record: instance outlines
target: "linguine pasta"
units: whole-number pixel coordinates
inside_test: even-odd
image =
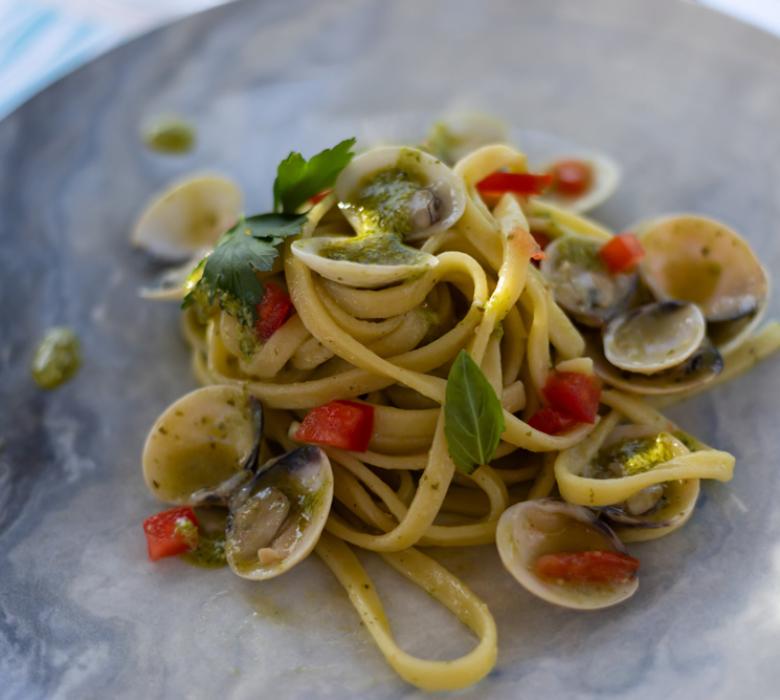
[[[277,242],[279,257],[272,269],[256,273],[262,284],[286,290],[293,305],[287,318],[265,341],[247,343],[247,326],[229,304],[191,305],[183,312],[183,332],[191,348],[193,372],[201,384],[233,386],[262,403],[264,420],[259,462],[297,447],[296,434],[309,411],[337,400],[355,401],[373,408],[373,426],[366,450],[351,450],[322,443],[333,473],[333,499],[314,551],[338,579],[386,661],[407,682],[429,691],[458,689],[474,684],[491,671],[497,659],[497,628],[487,604],[434,558],[436,547],[466,547],[495,542],[502,514],[518,502],[552,498],[593,509],[613,507],[666,484],[687,484],[686,497],[694,493],[683,517],[637,528],[613,523],[622,540],[632,541],[661,536],[677,529],[691,516],[700,479],[730,480],[735,458],[685,434],[658,411],[659,407],[713,385],[710,381],[676,393],[645,396],[604,384],[596,419],[549,432],[534,426],[533,416],[548,403],[545,389],[552,374],[594,376],[594,365],[585,340],[594,332],[557,303],[554,288],[533,260],[539,256],[538,232],[553,240],[569,235],[602,247],[614,234],[602,225],[532,194],[507,191],[489,197],[478,185],[493,173],[526,173],[525,155],[507,145],[489,145],[468,153],[443,175],[462,196],[462,214],[437,231],[433,214],[421,236],[398,229],[397,221],[373,223],[393,232],[412,253],[374,248],[337,255],[307,241],[378,235],[355,229],[372,212],[384,215],[396,190],[380,190],[379,199],[350,201],[339,189],[297,209],[306,216],[299,235]],[[450,610],[477,638],[472,651],[459,658],[439,662],[409,655],[399,647],[373,583],[355,553],[359,549],[372,551]],[[463,349],[481,371],[498,400],[504,427],[490,460],[466,474],[454,461],[448,442],[445,410],[448,376]],[[617,436],[667,436],[673,455],[635,473],[596,474],[594,464]],[[714,381],[732,377],[780,346],[779,326],[772,323],[757,335],[746,337],[724,355],[724,370]],[[374,284],[371,277],[377,265],[395,268],[378,273],[401,276],[390,283]],[[402,172],[414,149],[398,149],[396,168]],[[362,155],[341,174],[360,166]],[[425,169],[425,159],[408,170]],[[520,539],[507,546],[523,549]]]

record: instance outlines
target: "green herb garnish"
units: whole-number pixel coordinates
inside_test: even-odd
[[[343,141],[332,148],[323,150],[308,161],[299,153],[293,151],[279,164],[273,188],[275,210],[290,213],[294,212],[310,198],[331,186],[338,175],[354,157],[352,149],[356,141],[355,137]]]
[[[193,304],[205,315],[215,302],[247,327],[256,321],[257,305],[263,298],[264,288],[256,273],[272,271],[278,256],[277,246],[287,238],[301,234],[307,214],[295,215],[297,208],[312,196],[331,186],[340,172],[352,159],[355,139],[351,138],[321,152],[307,161],[299,153],[293,152],[279,164],[273,190],[276,213],[259,214],[242,219],[221,237],[213,251],[199,263],[188,280],[187,292],[182,305],[183,309]]]
[[[457,468],[467,474],[472,473],[476,467],[490,462],[500,441],[505,425],[501,403],[494,390],[481,370],[467,352],[461,351],[453,364],[448,376],[444,408],[445,418],[445,432],[449,453]]]
[[[201,278],[184,299],[184,308],[194,302],[211,304],[216,302],[246,325],[254,322],[257,304],[263,299],[264,288],[255,273],[271,271],[278,256],[277,246],[286,238],[300,234],[307,216],[270,213],[252,216],[242,220],[222,236],[212,253],[207,257]]]

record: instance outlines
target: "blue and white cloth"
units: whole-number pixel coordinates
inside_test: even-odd
[[[0,119],[33,94],[77,66],[103,51],[131,36],[167,20],[221,3],[226,0],[0,0]]]

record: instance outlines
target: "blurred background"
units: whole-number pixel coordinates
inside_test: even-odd
[[[139,33],[176,18],[220,4],[229,0],[0,0],[0,118],[55,79],[101,52]],[[780,36],[780,0],[678,0],[698,3],[741,19]],[[254,0],[272,2],[281,0]]]

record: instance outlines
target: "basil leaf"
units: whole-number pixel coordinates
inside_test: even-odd
[[[274,199],[274,210],[292,213],[302,204],[334,183],[338,175],[351,160],[355,154],[351,150],[356,141],[355,137],[343,141],[332,148],[324,150],[306,161],[300,153],[292,152],[279,165],[273,187]]]
[[[445,417],[445,432],[450,456],[458,469],[467,474],[473,473],[476,466],[489,463],[495,452],[505,427],[501,403],[494,390],[479,367],[467,352],[462,350],[457,357],[449,373],[446,389],[444,409]]]

